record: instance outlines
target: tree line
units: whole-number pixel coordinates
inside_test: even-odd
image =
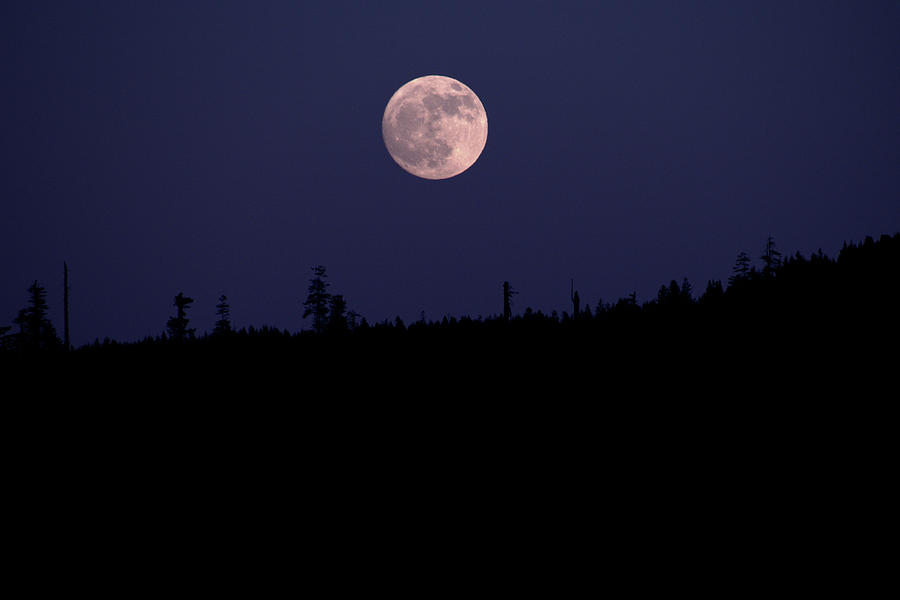
[[[294,333],[265,326],[233,328],[228,297],[221,294],[215,307],[216,320],[212,331],[198,335],[187,314],[194,300],[181,291],[173,297],[174,313],[165,324],[165,332],[132,344],[156,345],[160,347],[241,343],[249,340],[292,343],[308,339],[352,340],[414,338],[456,339],[467,336],[516,336],[529,337],[576,333],[605,335],[611,340],[618,334],[636,335],[689,328],[720,334],[723,326],[732,333],[762,331],[821,322],[846,324],[853,319],[872,325],[874,317],[885,319],[885,325],[897,323],[896,296],[900,266],[900,234],[867,237],[862,243],[844,243],[836,259],[828,257],[820,250],[807,258],[798,252],[784,256],[769,235],[756,261],[746,252],[738,253],[726,282],[711,279],[698,296],[686,277],[660,286],[655,297],[639,303],[635,292],[611,302],[582,303],[573,283],[570,293],[571,309],[548,313],[528,307],[514,315],[512,297],[519,293],[507,281],[502,283],[497,315],[476,318],[447,316],[429,322],[423,313],[417,321],[407,324],[399,317],[371,324],[348,306],[343,294],[332,293],[325,266],[313,266],[301,312],[302,318],[310,320],[311,329]],[[48,316],[46,290],[35,280],[27,289],[26,303],[9,326],[0,326],[0,351],[11,353],[60,352],[70,348],[66,340],[61,340]],[[108,339],[78,349],[128,346]]]

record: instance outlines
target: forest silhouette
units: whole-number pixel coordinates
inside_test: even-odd
[[[470,368],[487,372],[509,367],[562,368],[571,374],[603,365],[652,365],[675,369],[703,360],[707,369],[723,369],[732,373],[755,366],[771,372],[784,371],[791,362],[832,364],[837,353],[856,354],[883,341],[894,349],[898,323],[897,296],[900,271],[900,233],[843,245],[836,259],[820,251],[807,257],[798,253],[783,255],[769,236],[755,260],[747,252],[738,253],[727,281],[709,280],[699,296],[687,278],[661,285],[655,298],[639,302],[634,292],[613,302],[583,303],[573,284],[570,307],[565,311],[514,310],[513,296],[518,293],[508,281],[498,283],[497,314],[489,317],[452,316],[406,323],[399,317],[372,323],[349,308],[343,295],[332,292],[325,266],[313,266],[306,299],[302,299],[302,318],[310,320],[311,328],[293,332],[268,326],[233,328],[227,296],[219,297],[214,330],[199,335],[189,323],[193,300],[180,290],[173,298],[174,313],[161,333],[136,342],[120,342],[106,338],[72,349],[61,339],[47,316],[46,292],[36,280],[27,290],[26,304],[9,326],[0,327],[0,356],[4,361],[53,359],[88,364],[120,359],[145,365],[178,363],[186,367],[238,362],[304,364],[339,372],[355,366],[371,367],[371,373],[403,372],[412,363],[431,362],[451,370]]]
[[[227,498],[264,515],[283,515],[311,502],[313,513],[340,512],[339,522],[375,521],[370,509],[408,508],[425,495],[463,504],[483,512],[482,500],[470,504],[461,497],[502,498],[504,515],[530,497],[529,514],[516,519],[516,528],[549,505],[553,520],[603,509],[633,535],[633,522],[654,529],[684,525],[678,540],[694,536],[697,522],[743,539],[741,531],[772,532],[774,523],[815,540],[833,533],[827,524],[849,494],[859,495],[858,514],[866,515],[884,476],[887,414],[897,359],[900,234],[844,245],[837,257],[781,255],[770,239],[752,256],[740,253],[726,282],[709,281],[700,295],[684,277],[660,286],[655,298],[639,303],[635,294],[589,306],[571,285],[571,307],[559,313],[517,307],[515,282],[498,282],[496,316],[369,322],[349,309],[320,265],[311,269],[306,297],[297,299],[298,321],[305,315],[312,327],[296,333],[266,326],[233,328],[227,296],[218,297],[214,330],[198,334],[189,322],[199,308],[186,291],[173,290],[170,316],[157,335],[131,344],[106,339],[66,351],[48,318],[45,294],[36,281],[28,289],[25,307],[4,331],[0,363],[9,380],[22,384],[7,404],[30,477],[54,485],[54,493],[41,493],[47,515],[60,503],[90,502],[90,510],[108,510],[110,505],[83,490],[104,490],[104,497],[145,499],[147,509],[129,515],[157,514],[158,506],[186,515],[177,499],[195,493],[211,511]]]

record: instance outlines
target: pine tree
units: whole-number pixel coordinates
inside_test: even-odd
[[[354,330],[361,325],[358,321],[361,316],[360,313],[350,309],[347,313],[347,320],[348,326],[350,330]]]
[[[693,288],[686,276],[684,277],[681,286],[680,299],[682,304],[687,305],[693,304],[694,300],[692,294]]]
[[[186,310],[194,300],[183,295],[180,291],[174,299],[174,305],[177,309],[177,313],[175,317],[171,317],[167,323],[167,327],[169,334],[169,338],[176,341],[182,341],[186,339],[193,338],[195,329],[187,327],[189,321],[186,316]]]
[[[728,281],[729,286],[732,286],[737,281],[745,279],[749,276],[751,260],[748,254],[742,251],[738,255],[732,270],[732,274],[729,276]]]
[[[679,286],[675,280],[671,280],[668,286],[662,285],[658,291],[657,298],[657,304],[662,307],[667,307],[674,308],[692,302],[690,299],[690,285],[685,278],[684,282],[689,286],[686,293],[684,288]]]
[[[706,306],[713,306],[719,303],[724,295],[723,287],[721,281],[717,280],[709,280],[705,291],[699,300],[699,303]]]
[[[230,307],[227,301],[227,296],[223,294],[219,298],[219,302],[216,306],[216,314],[218,318],[214,327],[213,333],[218,335],[227,334],[232,332],[230,317]]]
[[[25,308],[20,310],[15,323],[19,325],[18,344],[21,349],[26,351],[46,349],[55,349],[61,347],[61,343],[52,324],[47,316],[46,290],[35,281],[28,289],[29,299],[29,305]]]
[[[348,325],[346,311],[346,302],[341,294],[337,294],[330,297],[329,302],[328,331],[332,333],[341,333],[348,330]]]
[[[320,265],[312,268],[314,277],[310,279],[307,298],[304,304],[305,309],[301,317],[305,318],[311,315],[313,318],[313,328],[317,333],[321,333],[325,331],[328,324],[329,304],[329,300],[331,296],[326,289],[331,285],[325,281],[326,275],[326,268]]]
[[[766,244],[764,254],[760,257],[763,262],[763,274],[767,276],[772,276],[781,264],[781,254],[776,248],[773,236],[769,235]]]
[[[675,285],[677,288],[677,284],[673,279],[670,285],[670,286],[661,285],[657,293],[657,297],[656,301],[659,306],[666,306],[671,303],[671,289],[671,285]]]

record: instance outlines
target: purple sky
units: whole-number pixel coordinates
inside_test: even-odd
[[[334,290],[371,322],[388,319],[500,314],[504,279],[520,291],[513,309],[567,310],[571,277],[585,302],[613,301],[634,291],[644,301],[671,279],[689,278],[698,294],[710,278],[725,279],[739,250],[759,257],[769,233],[783,251],[837,253],[842,241],[900,231],[900,7],[896,0],[856,2],[797,1],[433,2],[5,2],[0,5],[0,258],[0,324],[11,325],[35,278],[47,288],[53,323],[62,330],[62,262],[71,266],[73,343],[80,345],[107,336],[124,342],[162,333],[178,291],[196,299],[189,315],[200,332],[211,329],[218,295],[228,294],[236,327],[267,324],[294,331],[312,326],[300,316],[312,265],[326,265]],[[488,142],[478,163],[458,177],[440,181],[418,180],[393,163],[381,140],[381,117],[389,97],[405,82],[428,73],[455,77],[473,89],[485,106],[489,123]]]

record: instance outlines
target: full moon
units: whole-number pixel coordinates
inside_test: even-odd
[[[455,79],[443,76],[431,75],[415,79],[400,87],[389,100],[384,113],[382,124],[383,138],[388,151],[398,165],[413,175],[428,179],[445,179],[458,175],[472,166],[482,153],[487,137],[487,117],[482,103],[471,89]]]

